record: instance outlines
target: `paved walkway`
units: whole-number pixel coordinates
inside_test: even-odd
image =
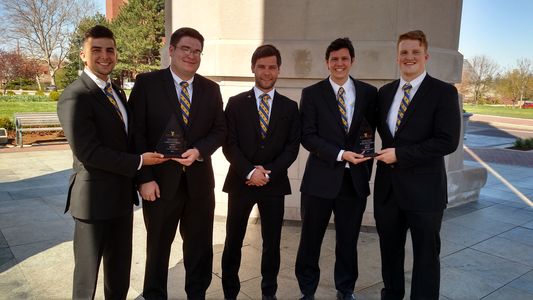
[[[533,154],[529,153],[522,157],[508,149],[481,156],[486,158],[492,154],[497,163],[487,159],[490,166],[518,190],[519,195],[513,192],[494,175],[489,174],[487,185],[482,189],[479,201],[447,209],[442,228],[441,299],[533,299],[533,208],[524,202],[522,197],[533,199],[533,169],[525,163],[515,164],[501,158],[506,155],[529,164]],[[0,299],[69,299],[71,292],[73,263],[72,248],[73,222],[69,215],[63,213],[71,162],[70,150],[39,148],[43,151],[0,153]],[[360,275],[356,287],[357,299],[378,299],[381,286],[378,236],[372,228],[365,228],[360,237],[359,246]],[[240,299],[260,299],[260,266],[261,241],[259,224],[250,224],[243,250],[243,261],[240,274],[242,282]],[[294,264],[300,233],[299,224],[289,223],[283,228],[282,247],[282,265],[279,277],[278,299],[297,299],[299,292],[294,273]],[[134,221],[134,244],[130,299],[140,299],[145,257],[145,233],[141,211],[136,209]],[[333,299],[335,292],[333,274],[335,237],[333,229],[329,229],[324,239],[321,257],[322,280],[317,293],[317,299]],[[214,260],[213,281],[208,291],[208,299],[222,299],[220,262],[225,234],[225,219],[216,218],[214,232]],[[180,238],[176,238],[173,247],[169,275],[170,299],[184,299],[184,273]],[[406,261],[406,277],[409,282],[411,276],[412,252],[408,245]],[[467,140],[490,140],[482,136],[468,135]],[[96,298],[103,299],[101,278]],[[491,150],[469,146],[477,153]],[[479,165],[474,160],[466,160],[464,164]]]

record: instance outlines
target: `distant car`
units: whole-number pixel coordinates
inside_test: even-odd
[[[533,108],[533,102],[525,101],[527,102],[524,102],[521,106],[521,108]]]
[[[123,84],[123,88],[126,89],[132,89],[134,85],[134,82],[124,82]]]
[[[57,86],[55,85],[50,85],[46,87],[45,90],[48,91],[57,91]]]

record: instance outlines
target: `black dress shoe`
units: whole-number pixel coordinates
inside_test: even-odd
[[[312,300],[316,299],[314,297],[314,295],[300,295],[302,296],[298,299],[301,300]]]
[[[352,293],[346,293],[344,294],[338,291],[337,290],[336,299],[339,300],[354,300],[356,299],[354,294]]]
[[[262,295],[262,300],[277,300],[277,299],[276,295],[266,296],[267,295]]]

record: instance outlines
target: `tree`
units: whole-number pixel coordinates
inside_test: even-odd
[[[19,53],[15,52],[8,52],[0,50],[0,81],[3,86],[3,94],[6,94],[7,87],[9,83],[17,79],[32,79],[37,76],[39,67],[38,63],[33,60],[26,58]]]
[[[1,6],[4,12],[4,18],[9,21],[5,24],[8,35],[11,39],[19,40],[21,49],[34,57],[42,60],[47,64],[52,84],[55,84],[55,73],[62,65],[68,53],[69,39],[70,35],[81,18],[86,15],[91,13],[94,9],[91,1],[75,0],[3,0]]]
[[[66,64],[64,68],[65,73],[63,78],[59,82],[58,86],[65,87],[67,86],[79,77],[79,73],[77,73],[85,67],[80,57],[81,44],[84,37],[84,33],[90,28],[96,25],[100,25],[109,26],[104,16],[100,14],[96,14],[96,15],[83,18],[78,24],[76,30],[72,34],[70,38],[70,42],[69,51],[66,60]]]
[[[160,49],[163,45],[164,29],[164,0],[131,0],[121,8],[118,15],[113,21],[111,25],[117,41],[119,60],[115,71],[122,76],[133,77],[138,73],[152,70],[159,69],[161,64]]]
[[[476,105],[485,99],[497,72],[500,67],[493,60],[486,56],[482,55],[483,56],[476,56],[469,60],[467,65],[468,69],[464,71],[463,84],[472,92],[473,103]]]
[[[517,60],[517,67],[506,72],[497,80],[497,89],[499,94],[503,97],[512,101],[513,106],[527,98],[530,92],[530,86],[533,81],[533,64],[531,60],[524,58]]]

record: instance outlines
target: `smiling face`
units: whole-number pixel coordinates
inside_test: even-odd
[[[183,36],[177,43],[174,47],[172,44],[169,48],[169,52],[171,60],[171,68],[174,73],[184,80],[188,80],[194,76],[200,65],[201,59],[202,45],[200,40],[194,38],[189,36]]]
[[[353,62],[348,49],[346,48],[342,48],[335,51],[330,52],[328,60],[326,61],[327,67],[330,72],[330,77],[333,81],[339,85],[343,85],[349,77],[350,72]]]
[[[423,73],[425,70],[426,63],[429,59],[429,55],[424,47],[420,41],[407,39],[399,41],[398,47],[397,60],[402,78],[407,81],[411,81]]]
[[[88,38],[85,42],[82,50],[80,53],[80,57],[86,66],[99,78],[105,81],[109,78],[109,75],[113,70],[117,62],[117,55],[115,42],[109,38]]]
[[[252,72],[254,73],[256,86],[261,90],[266,93],[270,91],[274,86],[280,72],[277,62],[276,56],[258,58],[254,66],[252,66]]]

